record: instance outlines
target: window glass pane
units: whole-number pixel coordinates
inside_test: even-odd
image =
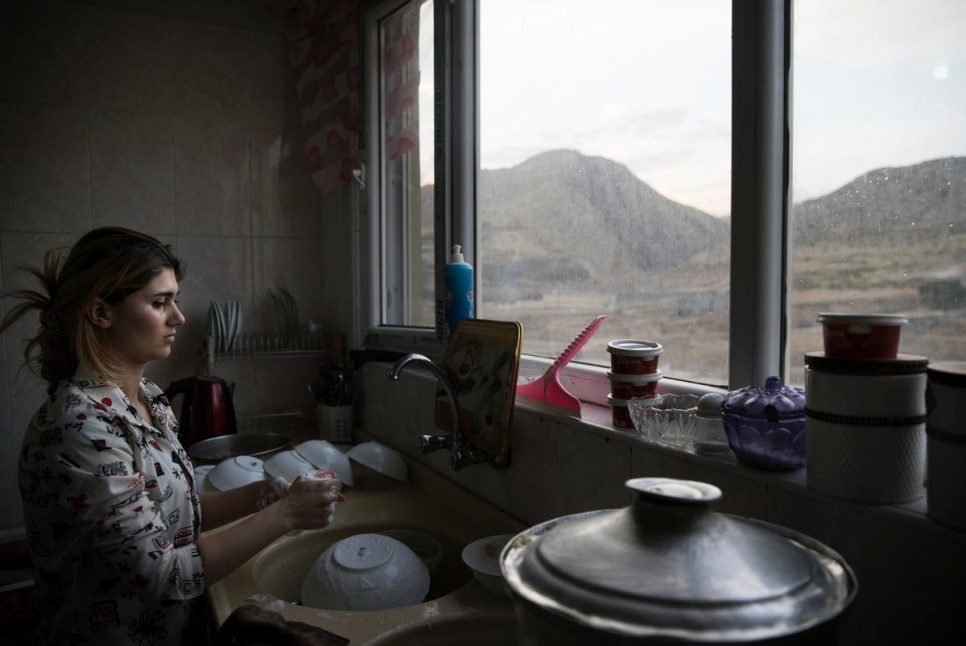
[[[383,191],[386,241],[382,260],[385,264],[384,323],[392,325],[434,326],[433,222],[432,199],[434,164],[433,129],[433,1],[414,0],[380,22],[380,107],[382,118]]]
[[[484,0],[480,6],[480,190],[481,245],[476,262],[481,280],[476,307],[479,317],[522,321],[525,353],[554,357],[599,313],[610,317],[579,356],[583,361],[607,364],[606,342],[618,338],[654,339],[665,346],[661,369],[672,376],[718,383],[727,382],[729,265],[731,44],[730,3],[717,0],[672,3],[665,0],[527,0]]]
[[[910,319],[901,336],[900,352],[925,356],[933,361],[966,359],[966,156],[966,8],[958,0],[810,0],[795,3],[794,32],[793,252],[792,261],[790,375],[794,383],[804,382],[803,353],[824,348],[817,318],[820,312],[899,313]]]

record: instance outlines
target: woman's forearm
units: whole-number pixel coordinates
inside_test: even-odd
[[[291,529],[279,505],[275,504],[251,515],[235,525],[215,533],[202,535],[195,543],[201,555],[205,573],[205,585],[210,586],[226,576],[275,540],[282,536]]]
[[[268,483],[257,482],[223,492],[204,492],[199,495],[202,508],[202,531],[209,531],[253,513],[257,510],[257,501],[263,495]]]

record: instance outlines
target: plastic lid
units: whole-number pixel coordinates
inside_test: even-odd
[[[830,357],[821,351],[813,351],[805,353],[804,360],[806,367],[811,370],[830,373],[869,376],[883,376],[915,374],[925,372],[929,363],[928,359],[922,356],[903,354],[898,354],[895,358],[865,359]]]
[[[723,412],[756,417],[764,417],[770,421],[802,415],[805,405],[805,389],[784,386],[782,380],[776,376],[771,376],[766,379],[764,388],[748,387],[729,392],[721,406]]]
[[[450,262],[453,263],[464,263],[464,257],[461,251],[461,245],[455,244],[452,246]]]
[[[826,312],[819,315],[816,321],[820,323],[841,324],[857,324],[880,325],[899,326],[906,325],[909,320],[905,317],[900,315],[865,313],[836,313]]]
[[[929,380],[933,383],[940,383],[946,385],[957,387],[966,387],[966,361],[959,361],[957,362],[941,362],[930,365],[927,370]]]

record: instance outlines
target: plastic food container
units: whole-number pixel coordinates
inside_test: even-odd
[[[823,327],[824,350],[827,356],[841,358],[872,359],[894,359],[898,353],[901,328],[908,323],[908,319],[899,315],[867,314],[821,313],[817,320]]]
[[[923,497],[926,462],[926,370],[928,358],[901,354],[893,359],[845,359],[827,356],[821,352],[805,353],[808,431],[807,480],[809,488],[829,496],[865,503],[894,504],[911,501]]]
[[[657,369],[660,355],[663,351],[663,346],[659,343],[653,341],[624,339],[618,339],[608,343],[607,350],[611,356],[611,368],[614,373],[623,374],[645,374],[654,373]]]
[[[721,406],[724,425],[730,447],[740,462],[756,468],[777,470],[804,467],[807,447],[806,438],[805,389],[784,386],[780,377],[772,376],[767,378],[763,389],[751,386],[729,392]]]
[[[612,422],[615,427],[623,429],[633,429],[634,427],[629,408],[628,408],[630,400],[616,397],[612,394],[608,394],[607,399],[612,411]]]
[[[619,374],[609,370],[607,375],[611,383],[611,393],[615,398],[628,399],[640,397],[650,397],[656,394],[657,385],[662,376],[661,370],[646,374]]]

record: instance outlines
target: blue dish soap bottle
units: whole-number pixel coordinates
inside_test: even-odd
[[[448,341],[459,322],[465,318],[472,318],[474,314],[473,267],[465,261],[461,249],[461,245],[453,245],[450,260],[444,267],[443,273],[444,293],[444,339]]]

